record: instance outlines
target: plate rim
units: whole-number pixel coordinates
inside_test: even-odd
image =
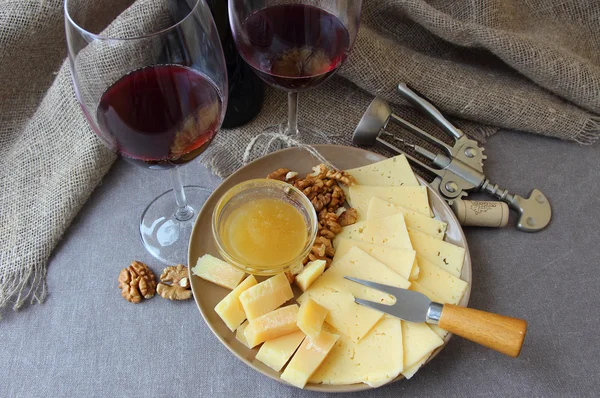
[[[444,199],[420,176],[416,175],[420,184],[426,186],[431,193],[441,202],[450,218],[456,223],[460,240],[464,242],[465,256],[463,267],[468,267],[471,279],[461,301],[467,306],[469,302],[472,285],[472,266],[470,252],[464,231],[454,213]],[[371,390],[397,382],[406,378],[401,374],[387,383],[373,388],[364,383],[345,384],[335,385],[316,384],[310,383],[305,386],[303,390],[330,393],[344,393]],[[293,387],[279,378],[277,378],[257,367],[244,356],[239,355],[212,326],[207,319],[197,297],[193,293],[194,301],[205,323],[223,346],[227,348],[233,355],[253,370],[286,386]],[[249,168],[254,164],[267,158],[283,152],[303,149],[298,147],[288,147],[270,153],[254,160],[238,169],[220,183],[206,200],[208,203],[216,194],[220,187],[226,184],[244,169]],[[198,220],[205,210],[203,206],[194,222],[188,245],[188,270],[192,293],[195,278],[193,278],[192,269],[196,262],[191,259],[191,250],[193,239],[199,226]],[[321,148],[347,148],[370,155],[384,158],[378,161],[387,159],[390,157],[363,148],[343,145],[329,144],[312,145],[317,151]],[[422,366],[426,365],[442,351],[451,339],[453,333],[449,333],[444,339],[444,343],[433,352]],[[211,231],[210,239],[213,239]]]

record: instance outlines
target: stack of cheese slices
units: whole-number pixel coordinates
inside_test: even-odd
[[[344,228],[334,241],[335,256],[329,268],[324,273],[325,261],[310,262],[296,278],[296,284],[303,293],[295,299],[298,304],[288,304],[295,296],[285,274],[276,275],[260,283],[251,275],[244,279],[245,273],[210,255],[202,256],[192,271],[198,276],[232,290],[214,309],[240,341],[250,348],[260,346],[255,358],[281,374],[282,379],[302,389],[306,383],[341,384],[365,383],[373,387],[388,383],[399,375],[411,378],[435,350],[444,343],[447,332],[435,326],[403,321],[355,303],[354,298],[392,304],[394,299],[385,293],[345,280],[345,275],[424,293],[435,302],[458,304],[467,289],[467,283],[460,279],[466,249],[443,241],[447,224],[434,218],[429,204],[427,188],[419,184],[405,157],[401,155],[378,163],[348,171],[356,180],[357,184],[345,189],[349,203],[359,212],[357,223]]]

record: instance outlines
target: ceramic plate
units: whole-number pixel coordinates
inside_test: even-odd
[[[217,188],[206,202],[195,223],[190,240],[188,259],[191,268],[195,265],[199,257],[207,253],[219,257],[212,234],[211,221],[213,210],[218,200],[228,189],[241,182],[256,178],[264,178],[276,169],[284,167],[304,175],[311,172],[311,168],[320,163],[303,149],[289,148],[272,153],[257,160],[240,169],[229,177]],[[205,321],[219,340],[236,356],[255,370],[282,383],[280,372],[276,372],[254,359],[259,347],[250,350],[235,338],[235,333],[230,331],[214,310],[215,305],[224,298],[230,291],[195,276],[191,276],[191,286],[196,303]],[[454,214],[443,199],[420,178],[420,183],[428,187],[430,204],[436,218],[446,222],[448,226],[445,240],[466,249],[466,253],[461,278],[470,284],[459,305],[467,306],[471,287],[471,262],[466,240],[462,230]],[[358,148],[333,145],[315,145],[316,149],[333,164],[340,169],[351,169],[384,160],[384,156]],[[371,389],[368,385],[362,384],[334,385],[308,384],[304,389],[325,392],[350,392]],[[432,353],[428,361],[437,355],[445,344]],[[299,292],[294,286],[297,298]],[[450,333],[446,338],[446,344],[450,337]],[[393,381],[404,378],[400,376]]]

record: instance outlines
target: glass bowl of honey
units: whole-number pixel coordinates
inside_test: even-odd
[[[302,263],[311,251],[318,229],[318,220],[316,212],[311,202],[300,190],[285,182],[269,179],[255,179],[243,182],[229,189],[220,199],[214,209],[212,220],[212,229],[217,248],[224,260],[248,273],[256,275],[273,275],[287,271]]]

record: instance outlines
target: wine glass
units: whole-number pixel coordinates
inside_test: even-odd
[[[144,246],[153,256],[167,264],[186,263],[189,238],[194,220],[210,192],[202,187],[183,186],[179,168],[201,154],[214,138],[222,122],[227,105],[227,73],[222,48],[210,11],[204,0],[65,0],[65,20],[70,66],[76,96],[91,127],[104,144],[119,154],[127,161],[146,168],[170,171],[174,196],[169,190],[155,198],[143,212],[139,229]]]
[[[229,0],[230,23],[236,44],[242,57],[266,83],[288,92],[288,120],[286,126],[270,128],[271,134],[281,131],[292,138],[313,142],[323,136],[305,126],[298,126],[298,92],[317,86],[334,74],[347,58],[355,41],[359,27],[362,4],[362,0]]]

